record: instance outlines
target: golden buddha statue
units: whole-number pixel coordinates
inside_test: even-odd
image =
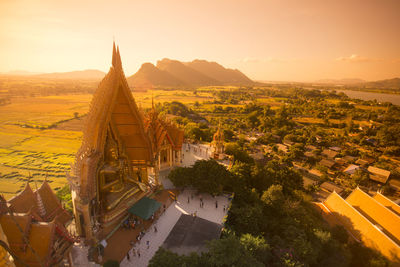
[[[106,210],[110,210],[114,208],[122,201],[132,196],[138,192],[147,190],[147,186],[136,179],[136,175],[132,175],[132,170],[127,156],[120,152],[118,148],[118,144],[110,133],[112,131],[108,131],[104,153],[104,162],[98,170],[99,189],[102,201]]]

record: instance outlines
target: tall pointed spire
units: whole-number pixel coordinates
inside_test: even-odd
[[[116,62],[117,66],[121,68],[122,70],[122,63],[119,50],[119,46],[117,46],[116,55]]]
[[[113,43],[113,47],[112,60],[112,66],[115,67],[117,62],[116,63],[117,59],[117,53],[115,44],[115,40]]]

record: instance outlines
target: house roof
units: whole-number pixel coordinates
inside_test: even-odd
[[[359,159],[354,163],[364,166],[369,164],[368,161],[361,159]]]
[[[326,149],[325,148],[322,152],[322,154],[329,158],[333,158],[339,153],[337,152],[332,150]]]
[[[319,163],[321,165],[325,166],[329,168],[332,168],[335,164],[335,162],[331,160],[326,159],[322,159]]]
[[[375,167],[371,166],[369,166],[367,170],[369,171],[371,175],[370,174],[370,179],[378,182],[385,183],[386,183],[390,175],[390,171],[389,171]]]
[[[367,170],[371,173],[377,175],[383,176],[389,178],[390,174],[390,171],[389,171],[379,168],[371,166],[369,166]]]
[[[352,164],[351,164],[344,170],[343,171],[343,172],[348,173],[355,173],[353,172],[357,170],[361,167],[360,166]]]
[[[351,156],[347,155],[343,157],[344,160],[348,162],[352,162],[358,158]]]
[[[322,189],[325,189],[326,191],[333,192],[337,192],[339,195],[343,190],[343,188],[339,186],[337,186],[337,185],[330,182],[325,182],[320,185],[321,190]]]

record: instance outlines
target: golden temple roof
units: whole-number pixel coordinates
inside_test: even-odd
[[[144,122],[145,127],[147,132],[151,138],[153,148],[153,152],[155,153],[159,152],[162,145],[165,139],[172,145],[173,149],[177,151],[181,149],[183,144],[184,136],[184,132],[171,123],[160,117],[158,113],[153,109],[145,115]]]
[[[361,192],[357,192],[349,199],[351,203],[359,203],[365,209],[363,210],[358,206],[353,206],[347,201],[341,197],[336,192],[332,192],[329,196],[323,203],[336,218],[336,220],[346,228],[356,238],[362,240],[365,245],[377,250],[394,262],[400,263],[400,259],[398,257],[400,254],[400,245],[384,232],[379,225],[376,225],[376,220],[381,220],[371,213],[366,214],[367,207],[366,209],[363,202],[370,196],[362,196]],[[381,208],[377,209],[381,211]]]
[[[370,219],[374,224],[378,224],[382,227],[391,235],[400,242],[400,217],[370,196],[361,190],[362,189],[356,188],[346,199],[346,201],[355,208]]]
[[[34,267],[38,266],[52,266],[58,261],[62,260],[73,244],[74,239],[64,227],[64,222],[70,219],[70,215],[62,208],[60,203],[48,184],[45,181],[39,189],[33,192],[29,185],[18,195],[5,204],[5,198],[1,198],[2,202],[2,207],[0,217],[0,224],[8,241],[10,250],[19,260],[14,261],[17,267],[26,265]],[[42,217],[39,216],[41,205],[45,212]],[[36,204],[40,196],[41,204]]]
[[[378,192],[377,193],[373,198],[387,208],[391,210],[396,213],[396,214],[400,216],[400,206],[389,199],[382,194]]]
[[[28,182],[24,190],[12,198],[8,202],[13,212],[18,213],[30,213],[32,217],[39,221],[49,222],[54,220],[56,218],[60,223],[64,225],[72,219],[71,215],[63,208],[58,198],[50,187],[47,181],[44,181],[38,190],[33,191]]]

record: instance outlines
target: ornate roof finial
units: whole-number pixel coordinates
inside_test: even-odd
[[[117,53],[115,44],[115,40],[113,43],[113,47],[112,60],[112,66],[115,67],[117,62],[116,63],[117,59]]]
[[[122,70],[122,63],[119,50],[119,46],[117,46],[116,54],[117,58],[116,57],[116,62],[119,68],[120,67]]]

